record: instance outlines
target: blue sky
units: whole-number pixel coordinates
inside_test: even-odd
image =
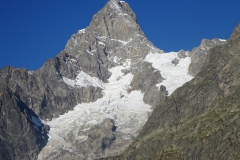
[[[108,0],[96,0],[92,1],[80,0],[43,0],[39,1],[33,0],[0,0],[0,68],[8,65],[20,68],[23,67],[31,70],[35,70],[41,67],[46,60],[57,55],[65,46],[67,41],[77,30],[85,28],[89,25],[93,15],[105,5]],[[156,46],[166,52],[173,51],[177,51],[181,49],[190,50],[199,45],[201,39],[206,38],[210,39],[215,38],[228,39],[233,30],[240,21],[240,1],[238,0],[173,0],[156,0],[146,1],[126,0],[136,14],[140,25],[142,29],[150,41]]]

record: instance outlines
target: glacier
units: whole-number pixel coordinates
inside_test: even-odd
[[[143,99],[144,93],[136,90],[132,91],[130,85],[133,77],[132,73],[124,74],[122,70],[131,68],[131,63],[128,59],[124,65],[119,65],[108,70],[113,73],[106,84],[97,78],[89,76],[86,72],[81,71],[74,81],[63,77],[64,82],[72,87],[86,87],[90,85],[93,86],[103,88],[103,97],[98,99],[96,102],[84,103],[76,105],[73,110],[61,115],[57,118],[55,118],[50,121],[42,121],[51,127],[49,133],[49,141],[46,147],[40,152],[38,159],[44,159],[44,157],[49,155],[53,150],[57,151],[63,149],[73,152],[77,149],[64,139],[70,133],[74,138],[80,142],[88,139],[87,131],[93,126],[101,123],[107,118],[113,119],[118,132],[129,134],[136,136],[141,128],[145,123],[152,112],[154,108],[149,105],[144,103]],[[154,68],[159,71],[165,80],[156,86],[165,85],[170,95],[179,87],[194,77],[188,75],[188,67],[191,61],[190,57],[182,58],[178,57],[177,52],[163,53],[162,54],[150,52],[143,60],[151,63]],[[174,65],[171,61],[178,58],[178,65]],[[79,130],[83,131],[83,134],[79,134]],[[123,137],[127,139],[132,137]],[[117,59],[113,60],[117,62]]]

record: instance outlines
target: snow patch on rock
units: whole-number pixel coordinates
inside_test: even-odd
[[[191,58],[190,57],[182,58],[180,59],[177,54],[179,52],[173,52],[161,54],[155,53],[150,52],[145,58],[145,61],[152,63],[152,65],[155,69],[159,70],[162,76],[165,80],[157,85],[157,87],[159,87],[163,84],[166,88],[168,92],[168,95],[171,95],[176,89],[180,87],[185,83],[191,80],[193,77],[188,74],[188,67],[191,62]],[[178,64],[175,66],[172,62],[175,58],[179,60]]]
[[[88,137],[87,131],[93,126],[97,124],[102,123],[106,118],[110,118],[114,120],[117,127],[117,131],[120,132],[133,135],[136,135],[139,128],[144,125],[152,111],[152,107],[148,105],[143,102],[143,94],[139,91],[130,91],[130,84],[134,76],[131,73],[125,74],[120,70],[126,69],[130,67],[130,60],[127,60],[123,66],[119,66],[112,68],[109,71],[113,73],[109,79],[109,83],[101,83],[94,78],[81,71],[76,80],[72,80],[64,78],[65,83],[73,87],[78,86],[83,86],[90,85],[101,86],[103,89],[103,97],[92,103],[84,103],[76,105],[73,110],[66,113],[57,118],[51,120],[43,123],[48,124],[51,128],[49,132],[50,137],[49,142],[45,148],[44,148],[39,157],[41,157],[44,155],[48,155],[53,149],[56,150],[60,149],[62,146],[74,149],[72,145],[64,139],[67,135],[71,134],[74,139],[80,141],[85,141]],[[79,131],[82,131],[82,134],[79,134]]]
[[[119,6],[115,0],[110,0],[110,2],[109,3],[112,8],[119,12],[121,12],[121,10]]]
[[[81,34],[85,33],[85,30],[87,29],[80,29],[82,30],[77,30],[79,31],[76,33]]]
[[[223,39],[218,39],[221,41],[225,42],[227,40]]]
[[[91,86],[103,88],[103,82],[100,80],[98,78],[89,76],[88,74],[82,71],[77,75],[77,76],[75,80],[69,79],[65,77],[63,77],[63,81],[68,85],[74,87],[84,87]]]

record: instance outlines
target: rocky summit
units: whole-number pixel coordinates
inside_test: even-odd
[[[236,96],[238,85],[238,72],[237,68],[239,43],[239,26],[228,41],[217,39],[210,40],[204,39],[199,46],[190,51],[181,50],[177,52],[164,53],[164,51],[157,48],[148,40],[138,23],[136,15],[125,1],[111,0],[98,12],[94,15],[89,26],[72,35],[65,47],[59,54],[45,62],[42,67],[35,71],[29,71],[23,68],[6,67],[0,70],[0,159],[13,160],[31,159],[48,160],[66,160],[91,159],[118,156],[112,159],[168,159],[186,158],[190,159],[200,155],[205,158],[209,155],[213,156],[220,152],[207,152],[211,147],[225,152],[219,158],[233,157],[237,155],[237,135],[232,138],[230,133],[237,133],[237,100]],[[215,143],[211,144],[215,139],[220,140]],[[222,144],[230,149],[225,150]]]

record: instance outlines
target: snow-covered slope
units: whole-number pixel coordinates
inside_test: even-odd
[[[102,83],[104,96],[95,102],[91,103],[83,103],[76,106],[73,111],[69,111],[69,112],[53,120],[45,123],[49,124],[52,129],[50,132],[50,136],[53,132],[63,134],[60,132],[64,131],[65,134],[70,131],[75,131],[77,126],[80,129],[87,129],[93,125],[100,123],[106,118],[110,118],[115,120],[116,126],[118,126],[118,130],[123,129],[134,128],[145,122],[147,120],[149,112],[151,112],[151,106],[144,104],[142,99],[143,95],[140,91],[135,91],[129,92],[131,82],[133,75],[129,73],[125,75],[121,72],[122,69],[126,69],[129,65],[125,67],[121,66],[115,67],[111,69],[112,75],[109,79],[109,83]],[[135,123],[131,122],[134,121]],[[89,83],[89,81],[86,82]]]
[[[44,155],[49,156],[48,151],[52,152],[53,148],[57,150],[63,147],[69,151],[76,149],[63,138],[70,134],[79,141],[85,141],[88,137],[87,131],[94,125],[101,123],[107,118],[110,118],[114,120],[117,127],[118,132],[126,133],[126,134],[130,133],[133,135],[135,134],[133,130],[137,129],[145,123],[151,112],[151,107],[143,102],[143,94],[139,91],[134,91],[130,92],[130,84],[134,75],[130,74],[131,73],[124,75],[121,71],[122,69],[126,69],[130,67],[130,62],[128,61],[128,66],[118,66],[111,69],[112,75],[109,79],[109,83],[101,83],[103,90],[104,96],[95,102],[93,103],[83,103],[76,106],[74,110],[62,115],[58,118],[45,122],[47,124],[51,127],[49,134],[50,137],[49,142],[42,152],[39,156],[39,159],[43,159]],[[78,76],[76,80],[65,80],[66,83],[72,86],[76,83],[78,84],[85,85],[83,80],[80,78]],[[85,82],[88,86],[92,81],[92,85],[96,85],[95,78],[90,79],[90,76],[84,75],[88,78]],[[87,134],[79,134],[80,130],[85,132]],[[75,85],[77,88],[80,85]]]
[[[179,53],[177,52],[169,52],[171,53],[159,54],[149,53],[144,60],[150,62],[155,69],[159,70],[161,74],[165,80],[157,85],[159,88],[162,84],[163,85],[167,88],[168,94],[169,95],[171,95],[177,88],[181,86],[188,81],[190,81],[193,77],[188,74],[188,66],[189,66],[191,62],[191,58],[189,57],[184,58],[180,59],[177,54]],[[171,62],[175,59],[175,60],[179,62],[177,63],[179,64],[175,65]]]
[[[51,127],[49,134],[50,138],[48,143],[39,156],[39,160],[46,156],[48,159],[50,154],[54,149],[56,153],[51,156],[53,157],[58,155],[58,150],[66,150],[70,152],[78,152],[72,144],[66,141],[65,137],[71,136],[72,138],[81,142],[88,139],[88,130],[93,126],[101,123],[107,118],[113,119],[117,128],[117,132],[127,135],[128,134],[135,136],[138,134],[140,128],[144,125],[152,111],[152,107],[143,102],[143,94],[139,91],[131,91],[130,83],[131,83],[133,76],[131,73],[125,74],[121,70],[130,68],[130,60],[127,60],[124,66],[117,66],[109,70],[112,74],[109,79],[109,83],[104,83],[82,72],[80,72],[76,79],[72,80],[64,78],[65,83],[73,87],[78,87],[91,85],[94,86],[100,86],[103,90],[104,96],[95,102],[78,104],[73,110],[50,121],[44,122]],[[153,68],[155,68],[161,73],[165,80],[156,86],[165,85],[170,95],[176,88],[193,78],[187,74],[187,69],[191,59],[188,57],[181,59],[177,56],[177,52],[165,53],[166,54],[152,53],[151,52],[146,56],[145,61],[152,63]],[[176,66],[172,64],[172,60],[176,59],[180,60]],[[124,136],[121,138],[128,138],[130,137]]]
[[[84,87],[91,86],[98,87],[102,88],[103,87],[102,85],[102,81],[95,77],[92,77],[85,73],[86,72],[81,71],[77,76],[75,80],[69,79],[65,77],[63,77],[63,81],[67,84],[73,87]]]

